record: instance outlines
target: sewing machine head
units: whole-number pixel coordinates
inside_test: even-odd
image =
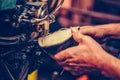
[[[42,2],[44,1],[32,2],[27,2],[23,5],[17,5],[17,9],[15,10],[17,10],[15,14],[13,16],[13,21],[12,25],[15,27],[21,27],[21,26],[26,24],[30,24],[35,27],[37,32],[39,32],[41,36],[45,36],[49,34],[49,24],[54,22],[55,21],[55,17],[54,15],[58,9],[59,9],[62,4],[64,0],[47,0],[49,1],[46,1]]]

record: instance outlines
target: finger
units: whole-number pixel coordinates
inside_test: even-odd
[[[66,66],[64,66],[63,69],[67,71],[71,71],[71,68]]]
[[[95,35],[96,32],[95,27],[89,26],[83,26],[85,27],[80,27],[80,28],[79,32],[86,35]]]
[[[81,43],[82,43],[84,38],[85,38],[85,35],[81,34],[78,30],[77,32],[73,33],[73,37],[76,42]]]
[[[55,59],[60,62],[60,61],[64,61],[69,58],[70,58],[70,57],[66,50],[64,50],[54,55],[54,59]]]
[[[79,32],[80,33],[77,32],[75,33],[73,33],[73,37],[76,42],[80,43],[81,46],[83,44],[84,46],[84,44],[93,46],[91,45],[95,44],[101,46],[97,43],[99,42],[95,42],[97,41],[95,40],[91,37],[86,35],[84,35]]]
[[[74,59],[73,59],[69,58],[71,59],[67,59],[64,61],[58,61],[58,65],[59,64],[63,66],[74,67],[75,67],[79,65],[80,63]]]
[[[76,55],[73,54],[76,53],[77,50],[79,50],[79,47],[77,46],[73,46],[75,47],[71,47],[64,50],[54,55],[54,58],[58,61],[65,61],[67,59],[68,60],[72,59],[73,58],[73,61],[77,61],[79,60],[75,60],[78,58],[74,58]],[[72,60],[71,60],[71,61],[72,61]]]

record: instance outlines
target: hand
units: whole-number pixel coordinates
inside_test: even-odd
[[[105,35],[105,31],[104,33],[105,29],[103,30],[101,27],[88,26],[83,26],[82,28],[81,26],[79,32],[86,35],[90,35],[94,37],[100,38],[104,36]]]
[[[84,26],[80,27],[80,28],[79,32],[86,35],[89,35],[95,38],[102,39],[103,42],[110,38],[116,39],[120,39],[120,24],[119,23],[115,23],[113,24],[108,24],[93,26]]]
[[[88,36],[83,35],[77,32],[78,33],[74,33],[73,36],[75,40],[76,41],[80,44],[79,45],[72,47],[69,48],[60,52],[55,55],[54,56],[58,63],[59,64],[66,70],[70,72],[74,75],[79,75],[93,71],[97,71],[95,70],[99,71],[100,69],[101,62],[104,61],[104,57],[103,57],[105,53],[106,53],[98,43],[90,37]]]

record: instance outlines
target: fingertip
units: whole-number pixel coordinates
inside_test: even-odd
[[[64,61],[65,59],[65,54],[64,56],[63,52],[64,51],[60,52],[54,55],[54,59],[58,61]]]
[[[79,31],[75,33],[73,33],[73,37],[76,42],[81,43],[83,40],[85,36],[86,35],[81,34]]]
[[[53,56],[55,60],[59,60],[59,53],[58,53]]]

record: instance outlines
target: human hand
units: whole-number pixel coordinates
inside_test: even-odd
[[[84,26],[80,27],[80,28],[79,32],[85,35],[89,35],[99,38],[104,36],[105,34],[104,30],[102,28],[100,29],[99,27],[91,26]]]
[[[95,40],[88,36],[83,35],[79,33],[79,34],[74,33],[73,36],[73,37],[75,40],[76,41],[80,44],[79,45],[72,47],[69,48],[60,52],[55,55],[54,56],[55,60],[56,59],[58,63],[59,64],[66,70],[70,72],[74,75],[79,75],[90,72],[95,71],[99,71],[100,69],[101,62],[105,60],[104,59],[103,57],[106,52],[102,49],[102,48]]]
[[[80,28],[79,32],[86,35],[89,35],[95,38],[96,40],[97,38],[100,42],[100,40],[104,42],[108,39],[112,38],[113,39],[120,39],[120,24],[118,23],[115,23],[111,24],[106,24],[102,25],[90,26],[84,26],[80,27]]]

